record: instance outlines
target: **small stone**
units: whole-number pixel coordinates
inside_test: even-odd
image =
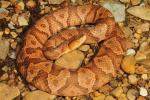
[[[141,61],[146,59],[147,58],[145,54],[142,52],[138,51],[136,55],[135,56],[136,61]]]
[[[106,95],[110,93],[113,89],[110,85],[107,84],[105,85],[99,89],[99,92],[104,93]]]
[[[135,56],[125,56],[121,64],[121,66],[124,72],[125,71],[127,73],[131,74],[135,73],[135,67],[136,61],[134,57]]]
[[[140,96],[136,99],[139,100],[146,100],[146,98],[142,96]]]
[[[105,100],[105,95],[96,91],[97,92],[92,93],[92,97],[91,95],[92,99],[93,100]]]
[[[127,37],[127,38],[131,36],[133,33],[133,31],[128,27],[121,27],[121,28],[124,33],[125,37]]]
[[[122,87],[118,87],[114,89],[111,93],[113,96],[118,97],[123,93],[123,91]]]
[[[21,12],[19,11],[24,10],[25,7],[24,2],[20,2],[15,5],[15,11],[17,12]]]
[[[22,99],[25,100],[55,100],[53,99],[57,96],[54,95],[51,95],[45,92],[38,90],[30,92]]]
[[[132,7],[128,9],[127,8],[127,12],[135,16],[145,20],[150,20],[150,8],[141,6],[136,6]]]
[[[20,95],[20,92],[18,88],[13,86],[9,86],[3,83],[0,83],[0,96],[1,100],[12,100],[16,97]]]
[[[89,45],[81,45],[79,48],[79,50],[83,51],[87,51],[91,48],[90,47]]]
[[[2,70],[5,72],[8,72],[9,68],[8,66],[4,66],[3,68],[2,66]]]
[[[10,33],[10,29],[9,28],[5,28],[5,34],[9,34]]]
[[[136,98],[137,95],[138,97],[138,91],[134,89],[129,89],[127,93],[127,98],[130,100],[135,100]]]
[[[6,40],[2,39],[4,40],[0,40],[0,59],[5,60],[6,56],[7,57],[9,50],[9,41],[5,39]]]
[[[3,8],[7,8],[10,4],[10,2],[8,1],[1,0],[3,1],[0,1],[2,9]]]
[[[140,4],[141,0],[131,0],[132,5],[136,5]]]
[[[49,4],[60,4],[65,0],[48,0]]]
[[[140,95],[143,96],[147,96],[148,94],[147,90],[143,87],[140,87]]]
[[[28,21],[26,20],[24,16],[19,16],[18,18],[18,22],[20,26],[24,26],[28,25]]]
[[[145,32],[149,31],[150,25],[147,21],[146,23],[141,24],[135,27],[135,28],[138,33],[141,32],[139,33],[144,32]]]
[[[141,78],[142,76],[142,79],[147,80],[148,79],[148,75],[146,74],[142,74]]]
[[[15,32],[10,32],[10,33],[13,38],[15,38],[19,35]]]
[[[147,69],[142,66],[137,66],[136,71],[135,69],[136,74],[144,74],[148,72]]]
[[[137,75],[130,75],[128,76],[129,82],[129,83],[133,84],[137,84],[138,80],[139,79],[135,76]]]
[[[112,96],[106,96],[105,100],[114,100],[116,99]]]
[[[118,99],[119,100],[128,100],[125,94],[121,94]]]
[[[0,40],[1,40],[4,32],[2,31],[0,31]]]
[[[138,84],[140,87],[144,87],[146,84],[146,80],[140,79],[138,80]]]
[[[3,81],[8,79],[8,75],[9,74],[5,73],[0,77],[0,81]]]
[[[10,58],[15,59],[16,59],[16,52],[11,52],[9,55]]]
[[[141,34],[135,33],[134,32],[134,37],[139,40],[141,38]]]
[[[9,13],[9,11],[4,8],[0,8],[0,19],[7,18],[7,17]]]
[[[69,69],[75,69],[79,67],[81,66],[79,65],[81,65],[83,60],[85,56],[84,55],[81,51],[77,50],[74,50],[70,52],[66,54],[65,54],[55,61],[55,64],[61,67],[65,67]]]
[[[119,22],[123,22],[125,19],[125,5],[119,3],[109,2],[105,2],[101,5],[106,8],[111,12],[112,12],[112,13],[114,16],[116,21]]]
[[[16,25],[12,22],[10,22],[9,24],[8,22],[8,27],[11,29],[15,29],[14,25]]]
[[[14,41],[14,42],[11,43],[11,48],[16,49],[17,44],[18,43]]]
[[[130,3],[130,0],[119,0],[123,3]]]
[[[126,55],[130,56],[128,55],[133,56],[134,56],[136,52],[135,51],[134,49],[128,49],[126,53]]]
[[[36,2],[32,0],[29,0],[29,2],[28,0],[26,4],[27,8],[32,9],[34,9],[36,6]]]

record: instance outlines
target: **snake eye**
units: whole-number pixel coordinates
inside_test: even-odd
[[[44,28],[47,26],[44,24],[39,25]]]

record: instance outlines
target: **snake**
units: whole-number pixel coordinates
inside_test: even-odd
[[[108,83],[114,78],[116,77],[118,71],[121,70],[120,65],[124,55],[127,49],[131,47],[129,40],[125,38],[124,34],[120,28],[111,12],[105,8],[99,5],[89,4],[84,5],[68,6],[56,10],[42,17],[37,21],[35,23],[25,34],[22,45],[17,55],[17,63],[19,71],[24,79],[31,85],[32,85],[38,89],[47,92],[47,93],[62,96],[75,96],[86,95],[100,88],[104,85]],[[65,54],[69,53],[71,51],[76,49],[83,44],[93,44],[96,43],[102,43],[92,60],[87,64],[74,70],[57,65],[53,62]],[[83,26],[85,25],[89,25],[89,27],[78,27],[79,26]],[[79,28],[69,28],[71,27],[77,27]]]

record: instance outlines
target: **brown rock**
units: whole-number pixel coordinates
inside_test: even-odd
[[[51,95],[45,92],[39,90],[35,90],[37,91],[30,92],[22,99],[25,100],[53,100],[56,96],[55,95]]]
[[[127,8],[127,12],[135,16],[145,20],[150,20],[150,8],[141,6],[136,6],[132,7],[128,9]]]
[[[134,57],[135,56],[125,56],[122,62],[121,66],[124,72],[125,71],[127,73],[131,74],[135,73],[135,67],[136,61]]]
[[[127,93],[127,98],[130,100],[135,100],[138,95],[138,91],[134,89],[129,89]]]
[[[123,91],[122,87],[118,87],[114,89],[111,93],[113,96],[118,97],[123,93]]]
[[[13,86],[9,86],[5,84],[1,83],[0,84],[0,99],[3,100],[12,100],[16,97],[20,95],[20,92],[18,88]]]
[[[79,67],[80,67],[81,64],[84,58],[84,54],[80,51],[78,50],[74,50],[70,52],[66,54],[65,54],[61,57],[55,61],[55,64],[59,66],[68,68],[69,69],[75,69]]]

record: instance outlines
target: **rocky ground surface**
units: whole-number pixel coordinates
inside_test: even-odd
[[[66,3],[64,0],[4,0],[0,0],[0,60],[0,100],[150,100],[150,0],[71,0]],[[17,71],[16,58],[16,52],[17,46],[22,40],[24,36],[25,31],[29,29],[29,27],[33,25],[35,21],[44,15],[53,11],[61,7],[68,5],[82,5],[87,3],[92,3],[101,5],[109,9],[113,14],[120,27],[123,31],[126,37],[130,39],[134,45],[132,49],[128,49],[122,62],[121,67],[122,70],[118,73],[117,77],[107,84],[100,89],[90,94],[85,96],[71,97],[62,97],[48,94],[39,90],[37,90],[33,87],[28,85],[25,81],[23,81]],[[91,45],[83,45],[77,50],[73,51],[68,54],[63,56],[54,63],[61,65],[69,65],[74,68],[80,67],[83,63],[86,64],[94,53]],[[75,59],[75,63],[70,63],[64,61],[66,60],[70,60],[70,56]]]

